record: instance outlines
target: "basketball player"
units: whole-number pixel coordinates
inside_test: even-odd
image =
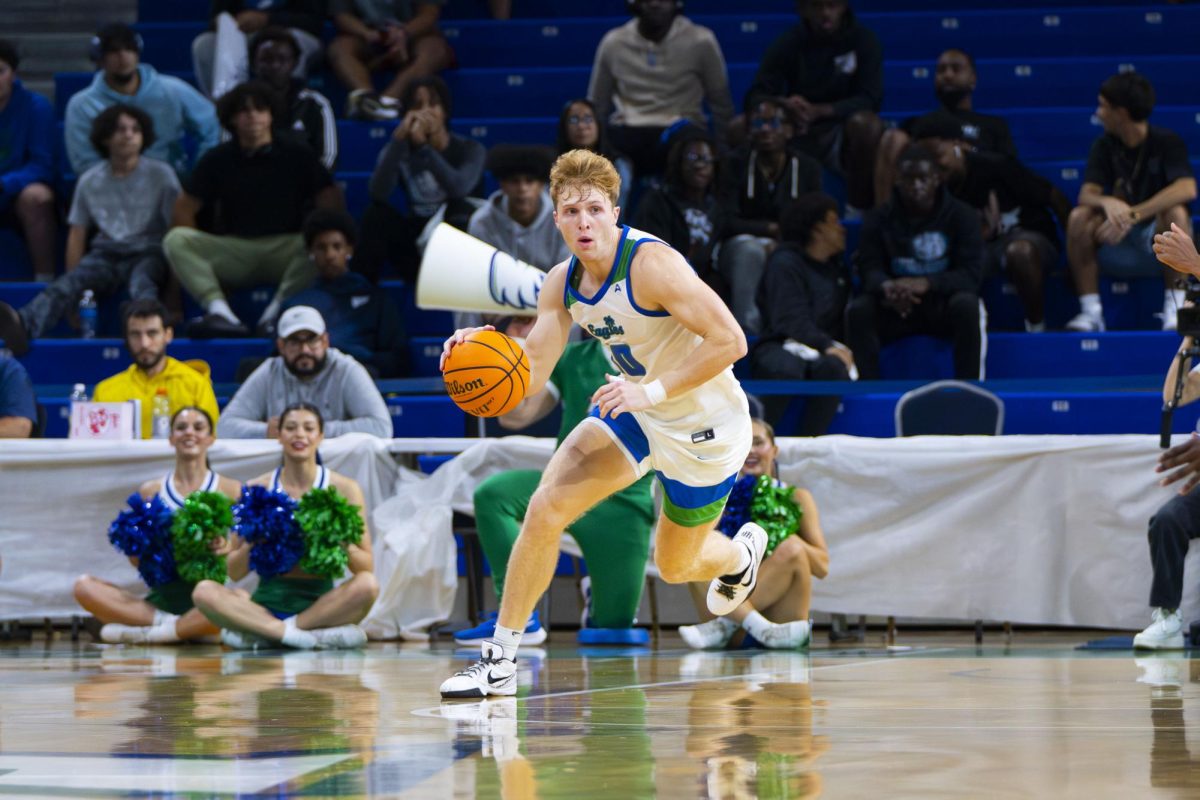
[[[713,530],[751,445],[751,425],[747,400],[730,367],[747,349],[740,327],[718,296],[698,278],[682,256],[658,239],[618,223],[620,179],[610,161],[590,151],[572,150],[559,157],[550,173],[555,222],[573,257],[550,270],[539,295],[537,319],[524,345],[532,366],[528,394],[541,391],[564,349],[573,320],[603,342],[623,374],[611,375],[592,397],[596,407],[565,439],[548,465],[530,503],[508,564],[504,594],[494,636],[483,643],[480,661],[442,683],[442,697],[459,698],[516,694],[515,655],[531,611],[552,580],[562,531],[594,505],[654,470],[664,490],[663,512],[658,524],[655,557],[662,578],[673,583],[712,579],[706,602],[714,615],[728,614],[752,593],[767,537],[762,528],[750,522],[731,540]],[[480,328],[458,330],[444,345],[443,362],[453,347]]]

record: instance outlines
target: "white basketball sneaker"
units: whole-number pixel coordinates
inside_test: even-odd
[[[806,648],[809,644],[811,636],[811,628],[808,620],[798,620],[785,623],[774,624],[760,637],[756,637],[763,646],[769,649],[786,650]]]
[[[691,648],[699,650],[712,650],[724,648],[738,629],[737,624],[723,617],[718,617],[712,620],[695,625],[681,626],[678,630],[681,637]]]
[[[317,649],[348,649],[361,648],[367,644],[367,635],[358,624],[347,624],[333,627],[312,629],[310,633],[317,639]]]
[[[1183,624],[1181,614],[1178,609],[1170,610],[1162,608],[1154,608],[1152,612],[1152,623],[1145,629],[1134,637],[1133,642],[1134,649],[1169,650],[1178,650],[1184,648]]]
[[[149,635],[152,628],[148,626],[134,626],[116,623],[108,623],[101,627],[99,634],[101,641],[108,643],[144,644],[150,642]]]
[[[227,629],[221,629],[221,643],[235,650],[253,650],[261,648],[272,648],[280,646],[255,634]]]
[[[767,535],[764,529],[755,523],[747,522],[733,538],[733,542],[746,548],[750,555],[750,563],[744,571],[736,575],[727,575],[712,579],[707,596],[707,606],[710,612],[717,616],[724,616],[735,609],[750,596],[756,585],[759,568],[767,543]]]
[[[443,682],[440,689],[442,698],[479,698],[491,695],[506,696],[515,695],[517,690],[517,674],[515,660],[503,658],[503,651],[501,647],[491,642],[486,642],[481,645],[482,654],[477,662]]]

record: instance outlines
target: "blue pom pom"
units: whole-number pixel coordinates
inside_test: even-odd
[[[171,535],[172,514],[156,495],[148,502],[135,492],[127,500],[130,510],[122,511],[110,526],[108,534],[110,542],[126,556],[138,558],[138,572],[149,587],[155,587],[176,580],[178,576],[174,560]]]
[[[234,508],[235,530],[240,537],[251,544],[249,564],[251,569],[264,578],[283,574],[294,568],[304,554],[305,546],[303,535],[294,518],[296,502],[283,492],[276,492],[261,486],[244,487],[239,503]]]
[[[750,518],[750,513],[757,477],[752,475],[746,475],[736,481],[727,500],[726,506],[716,528],[726,536],[732,538]]]

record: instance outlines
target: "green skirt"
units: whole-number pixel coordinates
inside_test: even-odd
[[[283,619],[301,613],[309,607],[321,596],[333,589],[333,580],[326,578],[296,578],[274,577],[262,580],[252,597],[254,602],[266,608],[279,618]]]
[[[192,594],[195,584],[178,579],[151,589],[145,600],[158,609],[174,615],[182,615],[193,608]]]

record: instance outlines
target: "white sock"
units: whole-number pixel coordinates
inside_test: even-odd
[[[295,617],[290,617],[284,620],[285,628],[284,633],[280,640],[282,644],[298,649],[314,649],[317,643],[316,639],[311,632],[297,628]]]
[[[1082,312],[1093,317],[1102,317],[1103,313],[1099,294],[1093,293],[1080,295],[1079,299]]]
[[[1164,307],[1170,309],[1177,309],[1181,308],[1186,300],[1186,291],[1181,289],[1166,289],[1164,292]]]
[[[279,315],[281,304],[278,298],[272,300],[264,310],[258,322],[261,323],[274,320]]]
[[[504,658],[510,660],[515,660],[516,653],[524,630],[518,630],[510,629],[497,625],[493,636],[490,641],[502,649]]]
[[[1040,333],[1045,332],[1046,329],[1044,321],[1036,323],[1030,322],[1027,318],[1024,322],[1025,331],[1032,333]]]
[[[171,643],[180,641],[176,628],[179,616],[157,610],[154,617],[154,621],[147,634],[147,640],[156,643]]]
[[[750,612],[748,616],[741,622],[741,627],[761,642],[773,625],[756,610]]]
[[[240,324],[239,319],[228,304],[224,299],[217,299],[209,303],[206,309],[206,313],[219,316],[234,324]]]

